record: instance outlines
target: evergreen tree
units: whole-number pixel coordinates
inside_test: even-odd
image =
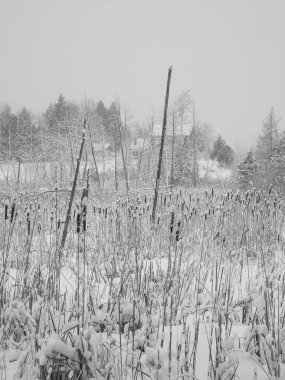
[[[256,151],[256,155],[258,168],[258,183],[259,187],[267,188],[273,183],[276,185],[279,181],[278,177],[280,174],[281,165],[283,158],[282,159],[283,151],[282,144],[282,139],[279,138],[278,129],[278,121],[275,115],[274,108],[271,108],[266,118],[263,123],[261,135],[259,137]]]
[[[18,161],[22,161],[31,160],[34,158],[37,151],[38,143],[38,132],[32,119],[31,113],[24,107],[17,115],[17,131],[15,137],[13,141],[13,154],[14,158]]]
[[[102,121],[106,126],[106,124],[108,121],[108,110],[106,109],[104,104],[102,100],[101,100],[97,103],[96,110],[96,111],[98,115],[102,120]]]
[[[0,110],[0,139],[1,137],[0,146],[0,155],[1,159],[9,160],[13,158],[13,140],[14,142],[17,130],[17,117],[13,114],[9,105],[3,104]]]
[[[54,116],[56,120],[56,122],[62,126],[64,126],[67,113],[67,108],[66,110],[67,104],[67,103],[64,96],[61,94],[60,94],[58,99],[54,106]]]
[[[259,137],[256,154],[260,165],[266,167],[269,163],[272,158],[274,151],[277,146],[278,142],[278,122],[276,118],[274,108],[271,109],[266,119],[263,123],[262,133]]]
[[[176,100],[175,105],[175,109],[176,129],[180,130],[182,134],[184,127],[190,124],[192,100],[190,90],[187,90],[182,93]]]
[[[253,185],[255,177],[257,170],[257,166],[255,158],[252,152],[251,151],[247,153],[247,154],[243,161],[239,164],[238,169],[239,178],[238,179],[239,184],[243,189],[247,189],[248,187]]]
[[[50,104],[45,113],[44,114],[44,118],[48,131],[58,135],[59,133],[63,137],[69,133],[69,124],[71,123],[79,117],[79,108],[76,104],[66,101],[64,95],[60,94],[56,103]]]
[[[285,184],[285,133],[283,133],[283,134],[279,140],[274,147],[272,155],[271,154],[270,168],[271,169],[267,171],[266,179],[267,177],[267,182],[271,184],[277,189],[281,191],[283,191]]]
[[[229,165],[233,162],[234,158],[234,152],[230,146],[226,144],[225,140],[219,135],[215,141],[214,140],[213,148],[211,152],[210,157],[212,160],[216,160],[222,165]]]

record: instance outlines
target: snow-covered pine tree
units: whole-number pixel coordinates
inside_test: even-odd
[[[284,132],[278,142],[277,142],[272,154],[270,166],[270,182],[277,190],[282,191],[284,190],[285,182],[285,132]]]
[[[267,188],[272,182],[275,182],[276,178],[275,172],[277,163],[276,163],[280,158],[278,153],[277,153],[280,142],[278,131],[278,121],[275,114],[274,108],[272,107],[263,123],[262,132],[259,138],[256,151],[256,156],[258,168],[258,186]]]
[[[213,144],[213,148],[211,152],[210,157],[212,160],[216,160],[222,165],[226,166],[232,164],[232,163],[234,159],[234,152],[232,149],[219,134],[216,140],[215,140]]]
[[[267,166],[271,160],[274,152],[274,150],[277,146],[278,142],[278,121],[276,118],[274,108],[272,107],[264,122],[263,121],[262,133],[259,137],[256,153],[257,159],[259,164],[263,164],[263,166]]]
[[[253,152],[249,151],[244,159],[238,166],[238,180],[239,184],[243,189],[247,189],[248,187],[252,186],[254,182],[257,169],[256,159],[255,158]]]
[[[14,156],[17,161],[25,161],[30,160],[34,158],[34,150],[36,146],[36,130],[30,113],[25,107],[17,114],[17,131],[14,139],[12,144],[14,152]]]

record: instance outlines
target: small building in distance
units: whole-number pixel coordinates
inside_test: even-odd
[[[132,142],[132,143],[129,148],[129,150],[133,155],[134,157],[138,157],[141,151],[149,149],[150,143],[149,138],[139,138],[135,137]]]
[[[192,130],[192,126],[184,124],[185,125],[175,127],[174,133],[176,141],[178,140],[182,143],[184,143],[191,135]],[[152,140],[152,144],[155,146],[159,146],[160,144],[162,132],[162,125],[160,124],[154,124],[152,131],[150,131],[150,136]],[[166,143],[172,140],[173,135],[173,131],[172,126],[168,125],[166,129],[165,141]]]
[[[110,152],[112,151],[111,144],[112,143],[93,143],[93,147],[94,151],[97,156],[101,156],[101,158],[104,154],[104,152]]]

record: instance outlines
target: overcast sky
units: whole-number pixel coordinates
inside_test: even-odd
[[[35,112],[44,111],[50,102],[56,101],[60,92],[69,100],[81,100],[84,96],[101,99],[108,105],[118,93],[122,104],[128,105],[134,116],[143,121],[151,115],[153,107],[159,112],[163,107],[168,66],[173,65],[171,89],[172,97],[178,96],[182,91],[190,89],[194,98],[199,119],[211,123],[216,131],[221,133],[234,147],[238,143],[248,146],[259,131],[269,109],[273,106],[281,120],[279,124],[281,129],[285,129],[285,0],[64,0],[0,0],[0,103],[7,102],[16,110],[24,106]]]

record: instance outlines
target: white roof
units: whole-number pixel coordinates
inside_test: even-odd
[[[192,128],[192,126],[188,125],[183,125],[182,128],[180,126],[176,126],[175,131],[175,135],[178,136],[189,136]],[[161,136],[162,132],[162,125],[160,124],[156,124],[153,126],[153,130],[152,134],[154,137]],[[166,134],[167,136],[171,136],[173,135],[172,126],[170,128],[169,124],[166,129]]]
[[[148,147],[149,147],[149,143],[148,141],[143,139],[144,138],[137,138],[136,140],[136,144],[133,142],[130,147],[131,150],[142,150],[144,147],[144,149]]]
[[[106,144],[98,143],[93,143],[93,148],[96,152],[96,150],[99,151],[103,150],[103,148],[104,146],[104,149],[108,149],[111,145],[110,143],[104,143]]]

